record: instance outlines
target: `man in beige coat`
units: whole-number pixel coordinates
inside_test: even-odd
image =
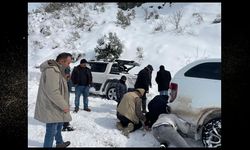
[[[116,125],[119,130],[122,130],[122,132],[126,137],[131,132],[142,127],[142,125],[141,120],[143,123],[146,119],[141,110],[142,102],[141,98],[143,95],[145,91],[144,89],[140,88],[136,89],[134,90],[136,91],[126,93],[121,100],[117,108],[117,118],[121,121],[116,123]]]
[[[72,60],[72,55],[68,53],[62,53],[57,56],[56,60],[48,60],[41,64],[40,67],[41,75],[36,104],[35,110],[35,114],[34,118],[41,122],[46,123],[46,132],[44,140],[44,147],[53,147],[54,137],[56,141],[56,147],[66,147],[71,143],[68,141],[64,142],[62,138],[61,131],[63,124],[63,122],[68,122],[72,120],[69,110],[70,106],[69,107],[69,102],[67,82],[64,71],[66,67],[68,67]]]

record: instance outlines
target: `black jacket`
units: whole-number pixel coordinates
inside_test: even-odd
[[[157,74],[156,78],[155,80],[158,85],[158,91],[168,90],[169,88],[169,84],[171,80],[171,75],[169,71],[162,69],[158,71]]]
[[[116,89],[117,102],[119,103],[121,100],[124,94],[127,93],[127,87],[125,83],[123,82],[125,81],[120,80],[119,81],[116,85],[115,89]]]
[[[147,122],[146,120],[145,124],[150,126],[151,127],[155,122],[158,118],[159,115],[163,113],[170,113],[166,111],[168,110],[167,109],[168,105],[167,106],[168,100],[168,96],[166,95],[158,95],[154,97],[148,104],[148,108],[149,112],[146,114]]]
[[[151,86],[151,76],[152,72],[146,67],[145,68],[141,70],[138,74],[135,84],[135,89],[138,88],[143,88],[145,91],[146,93],[149,89],[149,86]]]
[[[83,68],[79,65],[76,67],[74,67],[71,77],[71,79],[73,83],[73,84],[77,85],[81,85],[88,86],[92,83],[92,75],[91,70],[87,67]]]

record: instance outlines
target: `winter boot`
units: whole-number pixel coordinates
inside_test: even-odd
[[[133,131],[134,129],[134,124],[133,123],[129,123],[127,127],[122,130],[122,134],[128,137],[129,133]]]
[[[67,131],[73,131],[76,130],[72,127],[68,126],[67,129]]]
[[[118,130],[123,130],[124,129],[121,123],[122,122],[118,122],[117,121],[116,126]]]
[[[62,131],[72,131],[76,130],[72,127],[68,126],[69,127],[63,127]]]
[[[86,108],[84,108],[84,110],[90,112],[91,110],[92,109]]]
[[[63,127],[62,130],[62,131],[66,131],[67,129],[67,127]]]
[[[75,107],[75,110],[72,112],[77,113],[79,111],[79,107]]]
[[[56,144],[56,148],[65,148],[69,146],[70,145],[70,141],[65,141],[67,142],[63,142],[62,144]]]

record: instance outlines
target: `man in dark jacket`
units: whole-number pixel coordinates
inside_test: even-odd
[[[116,94],[117,100],[115,101],[119,102],[117,104],[117,108],[124,94],[127,93],[126,78],[127,80],[126,76],[123,75],[119,81],[116,85],[115,90],[116,88]]]
[[[151,127],[155,122],[160,114],[165,113],[170,113],[170,107],[167,105],[168,101],[168,96],[166,95],[158,95],[154,97],[148,104],[148,108],[149,112],[146,113],[146,117],[147,119],[145,123],[145,125],[149,126],[151,129]]]
[[[72,84],[71,86],[72,82],[71,84],[70,74],[71,70],[70,71],[70,66],[68,66],[65,70],[65,77],[67,80],[67,82],[69,94],[68,95],[70,99],[70,95]],[[70,126],[70,123],[68,122],[64,122],[62,131],[74,131],[74,128]]]
[[[161,96],[162,95],[168,95],[169,84],[171,80],[171,75],[169,71],[165,70],[164,66],[162,65],[161,64],[160,69],[157,73],[156,79],[155,80],[158,85],[158,90]]]
[[[142,97],[142,109],[143,113],[146,113],[146,92],[147,94],[149,90],[149,86],[152,87],[151,80],[152,73],[153,69],[152,65],[149,65],[147,66],[138,73],[137,79],[135,83],[135,89],[137,88],[141,88],[145,90],[144,95]]]
[[[71,77],[72,82],[76,85],[75,88],[75,108],[74,112],[78,112],[79,110],[79,101],[81,94],[83,94],[83,98],[84,110],[90,112],[91,110],[90,108],[89,110],[88,103],[89,90],[91,83],[92,85],[92,74],[90,69],[86,66],[87,62],[86,59],[82,59],[80,62],[80,65],[79,65],[73,69],[73,71]]]

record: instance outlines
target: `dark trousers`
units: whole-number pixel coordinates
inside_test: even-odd
[[[69,126],[69,122],[64,122],[63,124],[63,128],[67,128]]]
[[[122,115],[118,112],[117,113],[117,117],[120,121],[123,126],[126,127],[127,127],[129,123],[133,123],[134,125],[134,130],[132,131],[134,131],[142,127],[142,125],[140,121],[138,124],[136,124],[124,116]]]
[[[145,91],[143,96],[141,97],[142,101],[142,111],[145,112],[146,112],[146,102],[147,98],[146,95],[146,91]]]

